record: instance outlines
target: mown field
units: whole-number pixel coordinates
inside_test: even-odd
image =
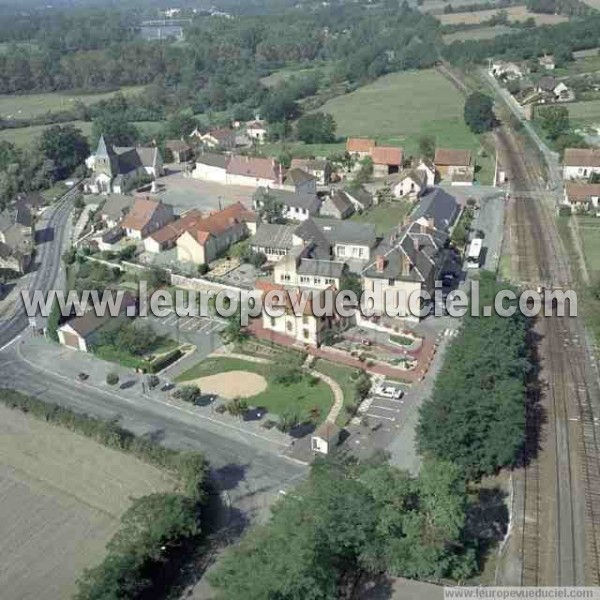
[[[0,406],[0,535],[3,541],[0,551],[0,586],[2,598],[43,598],[49,600],[70,598],[75,590],[75,581],[84,569],[96,565],[103,557],[105,544],[118,528],[120,515],[129,507],[132,498],[155,492],[172,490],[177,483],[171,476],[132,457],[107,448],[67,430],[44,423],[14,410]]]
[[[587,268],[593,280],[596,281],[600,272],[600,218],[589,216],[577,216],[583,251]]]
[[[498,26],[483,27],[477,28],[445,34],[442,36],[445,44],[449,44],[455,41],[462,41],[473,40],[490,39],[503,34],[507,34],[515,31],[515,29],[502,25],[496,25]]]
[[[508,19],[511,22],[524,21],[532,17],[537,25],[551,25],[568,21],[568,17],[563,15],[546,14],[530,13],[525,6],[511,6],[502,9],[502,11],[507,13]],[[497,15],[500,9],[494,9],[480,11],[452,13],[436,15],[436,18],[444,25],[463,24],[475,24],[482,23]]]
[[[87,105],[108,99],[115,95],[116,91],[102,93],[82,94],[63,92],[15,95],[0,95],[0,118],[26,119],[42,115],[51,112],[58,112],[72,109],[78,101]],[[143,92],[144,86],[133,86],[120,89],[124,95],[134,95]]]
[[[29,146],[37,140],[43,131],[53,125],[40,125],[27,127],[0,130],[0,140],[6,140],[20,147]],[[142,121],[132,123],[138,127],[143,134],[150,135],[159,130],[162,126],[161,122]],[[92,128],[92,123],[85,121],[72,121],[67,124],[73,125],[82,131],[86,137],[91,138]],[[58,125],[66,125],[67,123],[61,123]]]
[[[600,127],[600,99],[588,101],[576,102],[567,104],[571,121],[574,125],[585,126],[590,126],[595,125]]]

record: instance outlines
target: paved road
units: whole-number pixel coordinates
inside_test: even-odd
[[[46,210],[41,221],[36,228],[36,234],[41,238],[36,246],[36,259],[33,273],[30,279],[29,290],[42,290],[46,291],[54,287],[62,274],[61,256],[68,241],[69,221],[74,199],[78,192],[74,188],[65,194],[57,204]],[[2,348],[12,340],[28,326],[28,320],[19,297],[18,303],[11,315],[4,319],[0,320],[0,348]]]

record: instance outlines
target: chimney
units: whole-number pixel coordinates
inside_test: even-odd
[[[430,229],[435,229],[435,221],[433,217],[428,217],[427,220],[427,227]]]
[[[385,267],[385,257],[382,255],[377,255],[376,258],[376,271],[380,273],[384,271]]]
[[[403,253],[402,252],[401,259],[401,274],[404,278],[405,277],[409,276],[411,271],[411,263],[407,255]]]
[[[420,251],[421,247],[421,246],[419,238],[413,238],[414,247],[416,252]]]

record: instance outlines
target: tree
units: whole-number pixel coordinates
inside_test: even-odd
[[[306,144],[331,143],[335,141],[335,136],[336,124],[332,115],[320,112],[303,115],[298,121],[296,127],[297,137]]]
[[[61,323],[61,312],[60,305],[57,300],[55,295],[48,318],[46,329],[46,332],[49,339],[55,342],[59,342],[58,334],[57,330]]]
[[[187,138],[194,130],[198,125],[197,121],[190,113],[181,113],[181,112],[170,116],[165,126],[165,133],[167,137],[179,139],[180,138]]]
[[[106,377],[106,382],[107,384],[112,386],[116,385],[119,381],[119,377],[117,373],[113,372],[109,372]]]
[[[191,404],[195,404],[201,399],[202,395],[200,388],[196,385],[186,385],[179,390],[178,397],[182,400]]]
[[[551,140],[555,140],[561,136],[569,132],[570,128],[569,113],[567,107],[560,105],[552,105],[550,106],[540,107],[537,112],[537,118],[541,126],[546,132],[548,136]]]
[[[350,187],[355,188],[359,187],[366,183],[370,181],[373,173],[373,161],[371,157],[367,156],[360,161],[360,166],[351,182]]]
[[[490,130],[493,126],[495,122],[495,116],[493,110],[493,99],[490,97],[480,92],[474,92],[467,97],[464,109],[464,120],[469,127],[474,133],[479,134]]]
[[[117,113],[104,112],[93,119],[92,132],[92,138],[96,145],[101,135],[103,135],[107,144],[119,146],[133,146],[140,137],[140,133],[136,127],[125,119],[122,115]]]
[[[69,124],[64,126],[58,125],[52,126],[44,130],[41,137],[40,148],[45,157],[53,162],[57,170],[58,177],[62,178],[67,176],[90,155],[90,149],[87,140],[80,130]]]
[[[429,135],[424,135],[419,138],[419,152],[420,156],[431,160],[434,158],[436,146],[436,140],[435,136]]]
[[[267,191],[262,194],[261,201],[258,211],[261,218],[265,223],[281,223],[285,222],[283,215],[283,209],[282,205],[272,193],[267,190]]]
[[[225,328],[219,332],[219,334],[223,341],[228,344],[239,344],[244,342],[248,337],[248,332],[241,324],[241,314],[239,309],[235,314],[228,318]]]

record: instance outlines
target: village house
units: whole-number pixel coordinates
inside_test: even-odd
[[[262,280],[258,280],[255,288],[263,294],[276,290],[283,293],[286,301],[282,316],[270,316],[267,310],[262,311],[262,328],[275,334],[284,335],[300,345],[318,346],[322,344],[329,332],[334,328],[344,328],[347,320],[339,315],[327,316],[316,316],[313,306],[313,301],[319,306],[324,303],[318,297],[325,293],[324,289],[311,290],[311,293],[303,307],[295,310],[290,296],[294,293],[297,306],[301,306],[299,289]],[[265,307],[270,308],[269,304],[265,299]]]
[[[539,62],[540,66],[549,71],[553,70],[557,67],[556,66],[555,60],[553,55],[545,55],[539,58]]]
[[[124,218],[131,209],[135,201],[135,197],[127,195],[117,194],[111,194],[106,197],[106,199],[98,212],[98,217],[106,227],[113,228],[120,224]]]
[[[97,194],[124,193],[139,181],[145,178],[156,179],[164,174],[163,159],[157,147],[114,147],[107,144],[101,135],[95,155],[88,158],[86,164],[93,172],[90,183],[86,184],[87,191]]]
[[[170,222],[174,219],[173,209],[171,205],[163,203],[160,199],[156,200],[149,198],[143,198],[139,197],[134,200],[133,205],[121,223],[121,227],[124,229],[127,236],[134,239],[142,240],[152,233],[160,229]]]
[[[426,187],[433,187],[436,182],[436,171],[435,164],[430,160],[426,158],[420,158],[417,164],[416,163],[415,171],[425,174],[425,179]]]
[[[362,138],[348,138],[346,144],[346,150],[348,154],[356,159],[362,159],[366,157],[370,157],[372,149],[376,144],[375,140]]]
[[[403,149],[389,146],[374,146],[371,150],[370,155],[373,162],[373,173],[374,177],[381,177],[396,173],[397,173],[401,170],[403,163]]]
[[[565,184],[564,193],[564,204],[570,207],[575,212],[581,213],[593,210],[597,212],[600,195],[600,184],[592,184],[569,181]]]
[[[508,81],[517,79],[521,79],[524,75],[524,71],[520,66],[513,62],[508,62],[500,60],[498,61],[494,61],[490,64],[490,68],[489,70],[490,74],[499,79],[503,79]]]
[[[588,180],[592,174],[600,174],[600,148],[585,149],[575,148],[569,148],[564,151],[563,168],[563,179],[568,180],[584,179]]]
[[[362,212],[370,208],[374,203],[374,196],[362,186],[354,187],[344,187],[343,192],[353,205],[356,212]]]
[[[28,206],[23,201],[18,201],[10,208],[0,212],[0,268],[8,269],[23,274],[30,267],[34,245],[33,239],[34,229],[34,218]]]
[[[283,181],[282,189],[307,194],[316,194],[317,190],[317,182],[314,176],[299,168],[291,168],[287,172]]]
[[[98,316],[95,311],[91,309],[83,315],[74,317],[69,320],[59,327],[57,331],[59,343],[65,346],[84,352],[90,352],[98,341],[102,332],[117,329],[128,317],[127,312],[127,308],[136,304],[136,298],[130,292],[125,292],[120,307],[120,312],[118,316],[111,316],[108,310],[102,316]]]
[[[265,120],[256,119],[251,121],[246,124],[246,135],[252,143],[260,145],[266,143],[268,132]]]
[[[467,150],[437,148],[435,154],[434,163],[440,178],[449,181],[453,184],[462,185],[472,184],[474,176],[474,164],[471,152]]]
[[[310,243],[302,246],[296,246],[291,249],[290,253],[280,259],[275,265],[273,271],[273,280],[277,283],[294,287],[322,289],[332,286],[340,290],[340,282],[344,269],[344,262],[320,258],[320,250]]]
[[[302,244],[302,240],[294,235],[296,225],[261,223],[258,227],[256,232],[249,242],[252,251],[263,254],[269,262],[276,262],[289,253],[293,247]]]
[[[171,248],[175,246],[177,240],[187,230],[194,227],[203,217],[200,211],[192,209],[166,225],[160,229],[156,230],[144,239],[144,247],[147,252],[158,253]]]
[[[186,230],[176,240],[178,260],[182,262],[191,262],[198,265],[209,264],[233,244],[247,237],[249,233],[254,232],[257,218],[256,214],[246,208],[240,201],[219,211],[213,213],[199,220],[194,220]]]
[[[433,295],[435,282],[443,266],[445,258],[444,248],[447,237],[445,233],[434,228],[432,220],[423,219],[400,227],[388,234],[375,250],[374,260],[362,271],[362,286],[364,291],[372,294],[373,310],[376,316],[386,317],[386,310],[393,306],[397,317],[418,321],[419,317],[411,314],[409,307],[409,300],[412,294],[426,291]],[[369,321],[365,321],[362,325],[367,325]]]
[[[259,187],[253,195],[253,204],[254,210],[259,211],[271,202],[279,206],[283,217],[289,219],[300,221],[306,220],[310,217],[318,214],[321,202],[316,194],[307,194],[299,193],[278,189],[271,189],[264,187]]]
[[[418,203],[415,207],[410,216],[410,220],[414,221],[422,219],[432,220],[435,229],[448,233],[454,226],[461,212],[461,208],[456,199],[456,198],[441,188],[437,188],[430,191],[420,198]]]
[[[345,219],[352,215],[355,211],[353,202],[349,198],[343,190],[337,189],[331,191],[325,198],[320,209],[320,215],[324,217],[331,217],[337,219]]]
[[[191,146],[183,140],[178,140],[167,140],[165,143],[165,147],[168,157],[175,163],[185,163],[189,161],[193,158],[193,151]]]
[[[421,196],[427,189],[427,173],[414,169],[409,171],[404,171],[388,180],[392,195],[396,198],[407,198],[414,200]]]
[[[564,82],[558,81],[553,76],[545,75],[537,82],[535,90],[540,94],[540,103],[551,102],[566,102],[574,100],[575,96],[574,93]]]
[[[240,156],[236,155],[230,156],[210,153],[206,153],[199,156],[196,160],[196,165],[192,173],[192,177],[202,180],[215,182],[228,185],[237,185],[255,187],[283,187],[283,181],[284,169],[276,160],[268,158]]]
[[[226,155],[213,153],[204,153],[196,157],[195,167],[192,173],[192,177],[197,179],[225,184],[227,179],[227,167],[229,163],[230,157]]]
[[[234,130],[223,128],[217,128],[219,129],[214,129],[200,136],[199,141],[206,147],[211,149],[232,150],[236,147],[236,134]]]
[[[325,159],[304,159],[294,158],[291,162],[291,169],[298,168],[315,177],[318,185],[328,185],[331,177],[331,166],[329,161]]]

